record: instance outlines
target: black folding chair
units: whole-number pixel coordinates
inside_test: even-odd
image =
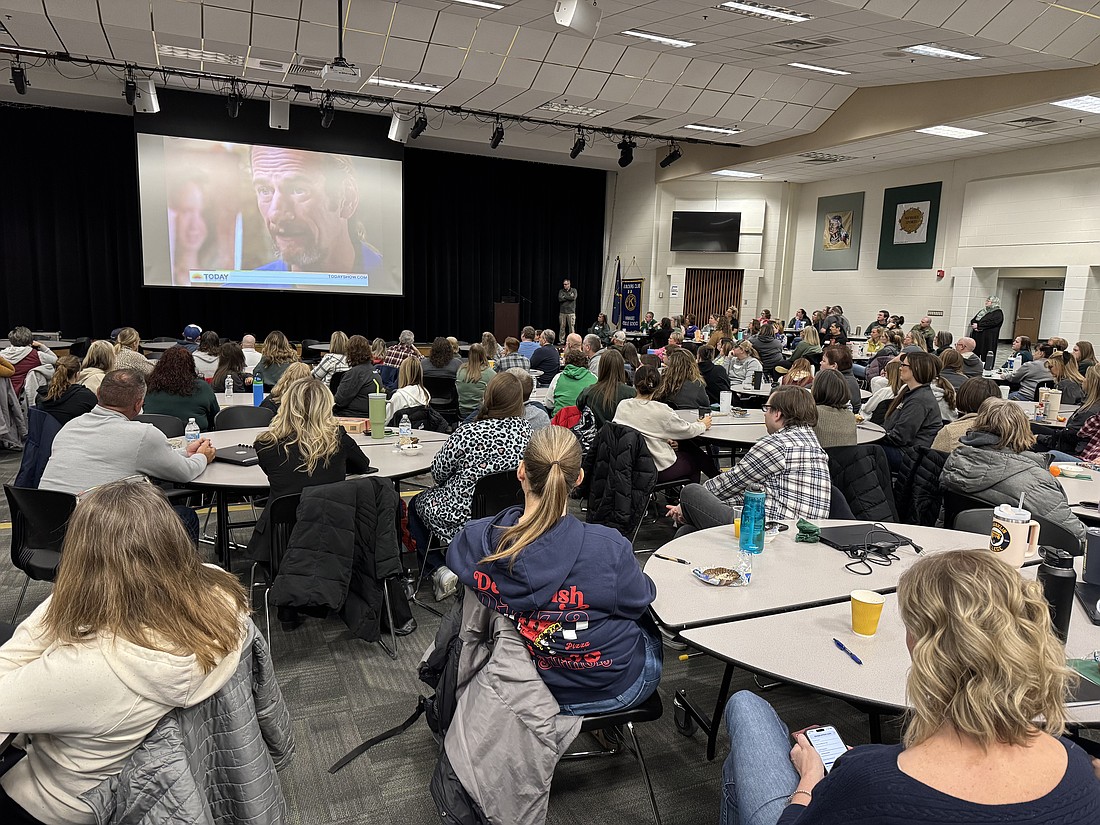
[[[61,552],[69,518],[76,506],[76,496],[70,493],[4,485],[12,521],[11,560],[13,565],[24,572],[26,576],[12,619],[13,625],[18,617],[30,580],[54,582],[61,557]]]

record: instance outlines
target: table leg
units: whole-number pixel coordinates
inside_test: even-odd
[[[230,570],[230,533],[229,510],[228,506],[229,496],[224,494],[217,496],[216,520],[217,530],[215,545],[217,556],[222,567],[226,570]]]
[[[678,690],[675,695],[675,702],[683,712],[687,716],[707,734],[707,760],[712,762],[715,757],[717,737],[722,721],[726,701],[728,697],[734,669],[733,664],[727,663],[719,690],[713,715],[709,716],[687,697],[686,691]],[[690,735],[690,731],[684,730],[685,735]]]

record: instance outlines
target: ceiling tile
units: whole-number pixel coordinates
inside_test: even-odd
[[[545,58],[546,62],[564,66],[577,66],[587,51],[591,42],[585,38],[564,34],[558,34]]]
[[[621,45],[593,40],[580,64],[580,68],[608,72],[612,72],[625,51],[626,47]]]
[[[529,88],[541,67],[541,62],[510,56],[505,58],[497,83],[507,83],[510,87],[522,88]]]
[[[566,90],[571,102],[578,106],[578,100],[592,100],[599,96],[609,77],[608,73],[578,69],[571,80]]]
[[[573,75],[575,70],[569,67],[547,64],[543,64],[532,84],[532,89],[560,94],[565,91]]]
[[[346,59],[363,69],[366,64],[379,64],[382,60],[386,38],[382,35],[350,30],[345,32],[344,45]]]
[[[388,33],[391,21],[395,12],[396,4],[379,0],[352,0],[347,15],[347,29],[351,29],[383,34]]]
[[[437,16],[436,12],[403,3],[398,3],[389,31],[390,36],[420,40],[426,42],[431,39]]]
[[[508,54],[518,32],[517,26],[498,23],[486,20],[480,20],[474,36],[472,48],[478,51],[484,51],[504,55]]]
[[[424,57],[426,53],[427,44],[423,42],[392,37],[387,38],[382,64],[384,69],[395,69],[416,72],[421,71]]]
[[[719,118],[730,121],[742,121],[755,104],[757,100],[752,97],[741,95],[732,95],[721,109],[717,113]]]
[[[616,66],[614,73],[639,78],[644,77],[655,62],[660,53],[637,47],[631,46],[626,49],[622,57]]]
[[[466,58],[467,51],[463,49],[435,44],[430,44],[427,49],[422,68],[423,71],[444,76],[457,77]]]
[[[612,75],[608,80],[599,96],[618,103],[627,103],[631,100],[641,81],[636,78]]]
[[[690,107],[690,112],[705,117],[713,117],[729,100],[731,95],[723,92],[710,90],[704,90]]]
[[[1017,36],[1040,16],[1049,7],[1034,0],[1014,0],[980,30],[979,35],[983,38],[1003,43],[1007,43]]]
[[[178,0],[153,0],[152,9],[152,16],[154,28],[158,33],[175,34],[193,37],[202,37],[201,6],[197,4],[176,2]]]
[[[486,52],[470,51],[462,68],[461,77],[465,80],[473,80],[488,83],[495,82],[501,70],[502,65],[505,59],[503,55]]]
[[[295,51],[298,25],[297,21],[257,14],[253,15],[252,34],[252,43],[268,48],[286,51]]]
[[[465,48],[471,44],[478,24],[478,18],[458,15],[450,13],[440,13],[436,25],[431,37],[432,42]]]
[[[677,82],[691,61],[690,57],[682,54],[670,53],[663,53],[657,59],[646,75],[648,79],[671,83]]]
[[[666,84],[643,80],[629,102],[636,105],[655,107],[659,106],[670,90],[670,86]]]
[[[519,31],[508,55],[541,61],[547,54],[554,38],[552,33],[523,27]]]
[[[751,70],[727,64],[722,67],[708,84],[709,88],[721,91],[730,92],[735,92],[738,88],[749,76]]]

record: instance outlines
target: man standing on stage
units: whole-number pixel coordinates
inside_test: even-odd
[[[574,332],[576,310],[577,290],[571,286],[570,280],[565,279],[562,288],[558,293],[559,311],[560,340],[565,341],[568,335]]]

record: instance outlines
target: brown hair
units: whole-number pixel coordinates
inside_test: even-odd
[[[817,409],[811,394],[803,388],[789,385],[776,388],[771,394],[768,400],[768,405],[780,412],[783,416],[785,426],[796,426],[815,427],[818,421]]]
[[[685,384],[693,382],[703,386],[703,382],[695,359],[689,351],[682,349],[673,349],[666,352],[666,364],[661,386],[655,396],[655,400],[670,402],[678,394]]]
[[[54,366],[54,374],[49,384],[45,399],[52,400],[59,398],[74,384],[81,369],[81,362],[75,356],[65,355],[58,358]]]
[[[905,359],[905,364],[909,366],[912,375],[919,385],[931,384],[938,377],[939,363],[934,355],[922,351],[918,352],[903,353],[900,357]],[[911,390],[907,383],[895,397],[886,413],[888,419],[904,401]]]
[[[407,386],[415,386],[426,392],[423,381],[423,371],[420,357],[408,356],[400,364],[398,375],[398,380],[399,388],[403,388]]]
[[[213,669],[219,661],[239,647],[244,632],[243,618],[248,612],[246,593],[234,575],[203,564],[180,520],[158,488],[153,484],[118,481],[101,486],[87,495],[70,518],[52,597],[42,622],[48,639],[65,644],[79,644],[102,634],[118,637],[145,648],[181,656],[193,654],[204,673]]]
[[[851,393],[848,384],[843,375],[835,370],[822,370],[813,382],[812,394],[815,404],[823,406],[844,409],[851,403]]]
[[[634,384],[636,391],[639,395],[651,396],[660,390],[662,382],[662,376],[658,368],[649,364],[644,364],[636,370]]]
[[[991,379],[976,377],[972,377],[963,382],[956,395],[956,403],[959,414],[968,414],[977,413],[986,399],[992,398],[1001,399],[999,385]],[[957,352],[949,350],[954,353],[958,356]]]
[[[938,357],[944,369],[950,370],[954,372],[961,372],[964,366],[964,362],[960,353],[952,348],[944,350]]]
[[[433,341],[430,349],[429,360],[432,365],[438,368],[446,367],[455,358],[455,353],[454,349],[449,341],[446,337],[436,337]]]
[[[330,337],[330,354],[346,355],[346,349],[349,338],[343,331],[337,330],[332,333]]]
[[[488,382],[475,420],[481,421],[487,419],[524,418],[524,396],[523,389],[515,375],[506,371],[497,374]]]
[[[610,348],[601,355],[598,364],[598,380],[588,391],[588,399],[595,399],[605,410],[614,408],[618,393],[619,387],[626,384],[625,362],[622,355],[614,348]]]
[[[364,336],[358,335],[353,335],[348,340],[346,356],[350,368],[363,364],[372,362],[373,353],[370,343]]]
[[[520,344],[519,340],[510,336],[505,339],[504,345],[507,354],[517,352]]]
[[[221,385],[223,379],[232,383],[234,375],[243,375],[246,368],[246,362],[243,351],[240,345],[233,341],[229,341],[220,347],[218,367],[211,382],[213,386]]]
[[[266,365],[291,363],[298,360],[298,355],[285,335],[280,330],[274,330],[267,335],[262,346],[263,350],[262,363]]]
[[[470,346],[468,359],[463,366],[459,369],[457,378],[465,383],[475,384],[480,381],[483,373],[488,367],[488,360],[486,351],[482,344],[478,343]]]
[[[567,350],[564,356],[565,366],[574,366],[587,367],[589,358],[580,350]],[[601,363],[604,355],[600,355]]]
[[[846,346],[834,345],[830,345],[823,350],[823,357],[827,357],[831,365],[842,371],[852,370],[852,363],[851,352]]]

